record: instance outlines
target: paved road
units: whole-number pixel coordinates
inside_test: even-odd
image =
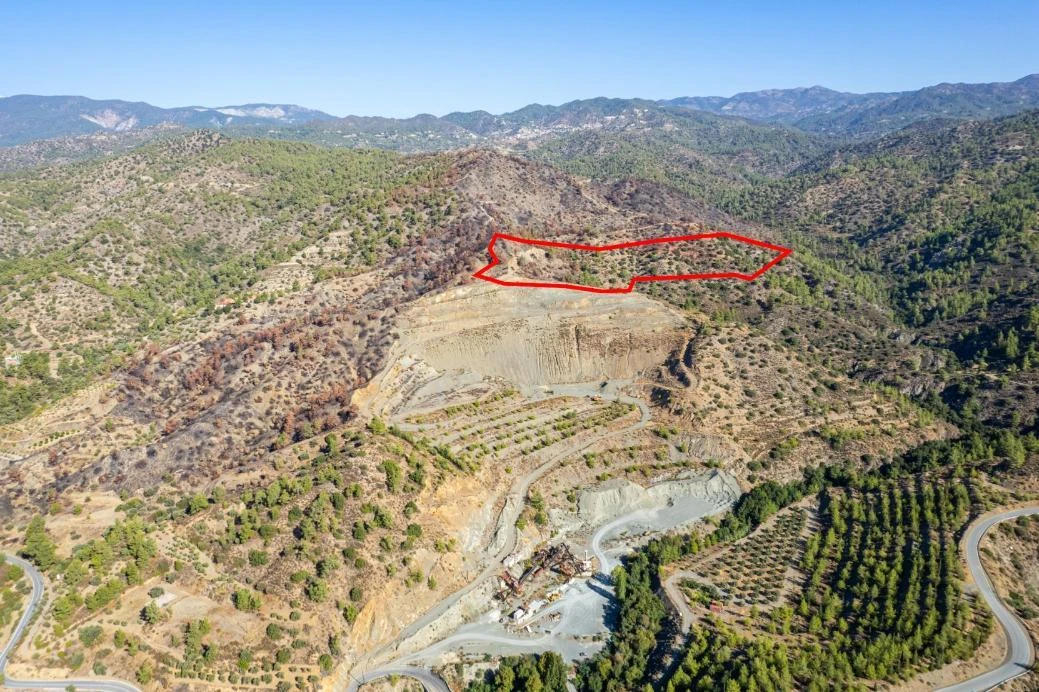
[[[386,667],[351,680],[347,688],[348,692],[356,692],[361,684],[367,683],[379,678],[395,676],[409,677],[418,680],[428,692],[451,692],[446,683],[438,676],[428,669],[408,666]]]
[[[466,595],[499,573],[502,560],[514,551],[518,541],[518,532],[515,523],[524,506],[524,499],[532,484],[555,467],[562,459],[579,454],[586,449],[607,439],[644,428],[651,421],[651,413],[648,407],[638,399],[617,393],[613,398],[624,403],[634,404],[640,412],[640,420],[627,426],[585,441],[583,445],[575,450],[568,446],[516,481],[506,494],[503,508],[496,522],[499,531],[505,531],[503,544],[481,572],[470,583],[443,599],[403,630],[393,641],[371,653],[350,672],[351,680],[347,689],[354,690],[361,683],[395,674],[408,676],[419,680],[429,692],[438,692],[447,689],[442,680],[427,668],[399,666],[391,662],[388,667],[379,667],[359,675],[354,675],[357,668],[372,663],[391,651],[397,652],[403,644],[428,625],[443,615]],[[493,544],[488,548],[494,550]]]
[[[516,519],[525,506],[524,500],[531,485],[540,478],[554,469],[561,459],[579,454],[588,448],[618,435],[633,432],[643,428],[651,421],[649,407],[636,398],[618,394],[612,397],[620,402],[633,404],[639,408],[639,421],[585,441],[582,446],[576,449],[566,448],[543,462],[525,476],[516,480],[506,493],[504,505],[496,523],[498,529],[495,536],[504,531],[504,539],[496,554],[488,559],[486,565],[471,582],[444,598],[407,627],[391,642],[380,647],[367,656],[361,665],[372,664],[392,651],[396,654],[404,643],[457,604],[463,597],[500,573],[503,560],[514,551],[519,536],[515,526]],[[364,674],[376,677],[385,676],[390,668],[377,668]],[[424,668],[408,668],[408,670],[419,670],[432,673]],[[495,550],[493,542],[487,550]],[[569,392],[556,392],[563,395]]]
[[[53,690],[61,692],[72,686],[79,690],[92,690],[100,692],[140,692],[139,688],[129,683],[116,680],[92,679],[34,680],[18,680],[5,676],[1,687],[9,689]],[[4,674],[9,656],[13,652],[24,635],[43,597],[44,591],[44,582],[41,574],[32,564],[16,556],[4,555],[6,561],[22,568],[30,579],[32,586],[32,591],[29,603],[17,625],[11,638],[0,652],[0,674]]]
[[[11,638],[0,652],[0,674],[5,670],[8,658],[17,644],[24,635],[32,616],[42,599],[43,593],[43,580],[39,572],[28,562],[18,557],[5,555],[6,562],[22,568],[31,581],[32,589],[29,603],[14,631]]]
[[[1007,635],[1008,649],[1006,657],[998,667],[968,680],[949,687],[942,688],[941,692],[978,692],[992,689],[1028,671],[1035,658],[1034,647],[1028,632],[1020,621],[999,598],[988,576],[982,567],[979,551],[980,542],[987,531],[998,523],[1023,516],[1039,514],[1039,506],[1006,511],[980,520],[971,525],[964,539],[967,563],[970,573],[980,592]]]

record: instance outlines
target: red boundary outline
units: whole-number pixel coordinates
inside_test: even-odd
[[[708,233],[647,239],[602,246],[595,246],[564,242],[532,239],[496,232],[492,236],[487,247],[492,261],[474,273],[472,277],[503,286],[539,288],[559,288],[596,293],[616,294],[632,292],[636,284],[657,281],[737,279],[749,282],[755,280],[792,253],[791,249],[726,231],[717,231]],[[523,281],[509,281],[486,275],[501,262],[493,248],[498,239],[534,246],[600,252],[674,242],[714,239],[724,238],[775,251],[778,255],[751,274],[732,272],[668,275],[656,275],[634,276],[626,287],[605,288],[566,283]]]

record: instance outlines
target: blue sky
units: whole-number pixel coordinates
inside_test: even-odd
[[[741,91],[820,84],[845,91],[907,90],[944,81],[1008,81],[1039,70],[1039,2],[815,2],[788,3],[684,2],[597,2],[548,3],[501,0],[450,3],[374,1],[360,3],[196,2],[94,2],[5,2],[0,50],[0,94],[69,94],[146,101],[160,106],[223,105],[250,102],[296,103],[337,114],[403,116],[480,109],[503,113],[533,102],[556,103],[596,96],[667,98],[686,95],[729,95]]]

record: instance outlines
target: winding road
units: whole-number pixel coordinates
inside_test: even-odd
[[[489,579],[496,577],[500,573],[502,561],[515,550],[518,540],[518,531],[515,525],[518,517],[525,506],[524,500],[532,484],[554,468],[562,459],[576,454],[604,438],[589,441],[577,451],[565,451],[550,458],[524,476],[517,480],[504,497],[503,507],[498,516],[489,549],[493,550],[499,541],[497,536],[504,535],[501,545],[491,557],[482,571],[468,584],[442,600],[403,630],[394,641],[385,646],[373,655],[387,651],[391,646],[395,650],[404,642],[440,617],[464,597]],[[647,419],[644,415],[642,421],[615,432],[628,432],[644,425]]]
[[[598,437],[589,439],[576,449],[568,447],[553,455],[527,474],[517,480],[504,496],[504,504],[498,516],[488,551],[497,549],[489,558],[485,567],[470,583],[446,597],[403,630],[394,640],[369,654],[349,671],[350,681],[346,688],[352,692],[361,684],[374,679],[396,675],[408,676],[420,681],[428,692],[442,692],[446,687],[442,680],[427,668],[399,665],[400,656],[385,666],[364,670],[366,666],[390,652],[399,652],[402,645],[457,604],[462,598],[499,573],[502,560],[514,551],[518,541],[518,533],[515,523],[524,506],[524,499],[532,484],[557,466],[562,459],[578,454],[603,440],[642,429],[652,420],[650,410],[642,400],[615,392],[611,398],[636,406],[640,414],[638,421]],[[569,387],[557,387],[557,394],[583,395],[588,393],[580,390],[583,385],[573,385]],[[356,672],[360,666],[364,672]],[[501,534],[505,540],[498,539]]]
[[[1024,516],[1039,515],[1039,507],[1025,507],[1002,512],[982,518],[969,527],[963,541],[966,551],[965,557],[969,571],[980,593],[1007,634],[1008,650],[1003,662],[997,667],[963,682],[943,688],[939,692],[979,692],[991,690],[1029,671],[1035,659],[1035,651],[1030,635],[1021,622],[1000,599],[982,565],[979,550],[981,541],[988,530],[999,523]],[[29,602],[8,641],[0,652],[0,675],[4,674],[9,657],[24,636],[43,598],[44,582],[41,574],[32,564],[14,555],[4,555],[6,561],[23,569],[30,580],[32,588]],[[72,686],[80,690],[94,690],[98,692],[141,692],[139,687],[125,681],[98,679],[18,680],[5,676],[1,687],[9,689],[55,690],[59,692]],[[395,676],[409,677],[418,681],[430,692],[451,692],[445,682],[429,668],[397,664],[388,665],[353,677],[346,688],[352,692],[362,684],[381,678]],[[619,524],[631,519],[629,515],[600,528],[592,540],[593,551],[605,567],[612,563],[600,546],[601,540]],[[680,595],[668,590],[668,595],[679,605]],[[546,470],[542,467],[533,472],[539,477]]]
[[[938,692],[984,692],[997,688],[1003,684],[1029,671],[1035,659],[1034,647],[1029,634],[1021,622],[1000,599],[982,565],[979,552],[980,543],[987,531],[998,523],[1019,517],[1039,514],[1039,507],[1028,507],[1004,511],[997,514],[981,518],[969,527],[962,542],[966,550],[965,557],[970,574],[980,593],[1007,634],[1008,648],[1006,656],[999,666],[970,679],[938,690]],[[692,575],[686,572],[676,572],[664,584],[664,590],[681,617],[683,631],[687,631],[695,619],[679,587],[680,578]]]
[[[1019,517],[1039,514],[1039,507],[1027,507],[1002,512],[982,518],[970,526],[963,540],[966,550],[966,560],[969,571],[980,593],[1007,634],[1007,653],[1001,665],[966,681],[943,688],[939,692],[979,692],[993,689],[1029,671],[1035,659],[1034,647],[1028,631],[1017,617],[1000,599],[989,577],[983,568],[979,552],[980,543],[986,532],[998,523]]]
[[[0,675],[4,675],[9,657],[25,634],[33,617],[43,598],[44,590],[44,582],[41,574],[32,564],[16,556],[4,555],[6,562],[22,568],[30,579],[32,587],[29,603],[18,623],[10,639],[0,652]],[[69,679],[47,680],[21,680],[13,679],[5,675],[1,686],[8,689],[24,689],[64,691],[71,686],[78,690],[94,690],[100,692],[140,692],[139,688],[127,682],[109,679]]]
[[[349,692],[354,692],[361,685],[381,678],[399,676],[412,678],[420,682],[428,692],[451,692],[449,686],[438,676],[429,669],[409,666],[399,666],[382,668],[353,679],[348,687]]]

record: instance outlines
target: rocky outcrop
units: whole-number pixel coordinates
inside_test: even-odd
[[[676,503],[682,499],[692,497],[703,499],[719,505],[727,504],[738,498],[741,491],[734,477],[722,471],[712,471],[701,475],[660,483],[646,488],[625,479],[614,479],[581,493],[578,502],[578,517],[588,525],[599,525],[618,517],[642,509],[651,509]]]
[[[589,296],[563,290],[466,286],[419,302],[406,315],[402,329],[401,356],[417,359],[440,371],[469,371],[523,385],[560,384],[612,379],[628,379],[658,364],[683,343],[688,333],[687,320],[678,312],[641,295]]]

